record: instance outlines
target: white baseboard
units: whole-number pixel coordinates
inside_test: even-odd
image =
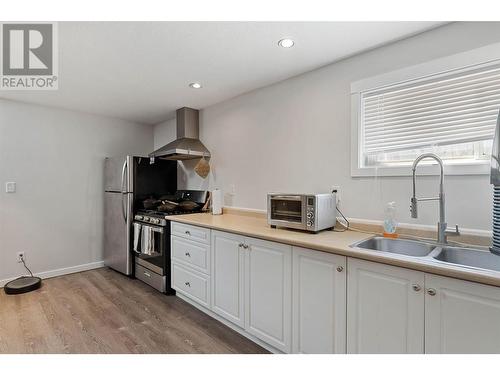
[[[79,272],[100,268],[104,267],[104,261],[97,261],[99,262],[94,262],[80,265],[63,268],[37,273],[33,275],[45,279],[63,275]],[[18,277],[13,277],[8,279],[0,280],[0,287],[3,287],[7,283],[12,280]]]

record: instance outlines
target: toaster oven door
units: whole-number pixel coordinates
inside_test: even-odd
[[[306,229],[306,201],[305,196],[299,195],[270,195],[268,199],[268,220],[270,225],[280,226],[297,229]]]

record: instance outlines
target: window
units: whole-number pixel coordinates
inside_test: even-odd
[[[457,65],[464,59],[464,55],[456,55],[449,58],[407,69],[396,73],[354,84],[353,97],[353,139],[354,137],[352,175],[407,175],[415,158],[422,153],[433,152],[440,156],[445,163],[447,174],[468,174],[489,173],[488,169],[495,127],[500,108],[500,58],[476,64],[458,67],[453,66],[442,72],[447,62],[451,65]],[[484,59],[484,50],[477,54],[477,58]],[[397,81],[402,75],[411,78]],[[470,50],[468,58],[474,57]],[[432,175],[432,169],[428,169],[428,173]]]

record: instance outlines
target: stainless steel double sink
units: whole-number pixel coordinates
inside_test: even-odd
[[[451,264],[460,266],[486,270],[500,271],[500,256],[496,255],[484,250],[471,248],[452,246],[454,245],[445,245],[417,240],[401,239],[393,239],[378,236],[354,243],[350,247],[354,248],[378,251],[387,253],[391,253],[414,257],[423,258],[440,263]]]

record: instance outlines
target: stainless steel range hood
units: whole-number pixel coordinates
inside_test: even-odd
[[[188,107],[184,107],[176,110],[177,139],[153,152],[148,156],[171,160],[187,160],[201,158],[201,157],[210,158],[210,153],[208,150],[199,139],[199,111]]]

